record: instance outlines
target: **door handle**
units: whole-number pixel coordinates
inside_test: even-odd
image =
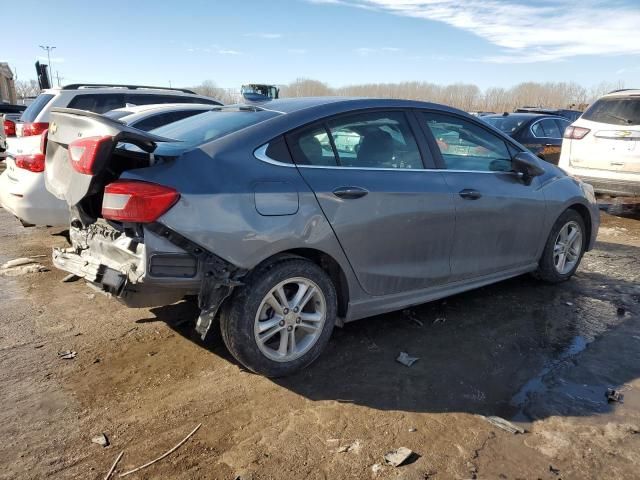
[[[338,197],[344,199],[355,199],[363,197],[369,193],[366,189],[360,187],[354,186],[348,186],[344,187],[339,187],[333,190],[333,194]]]
[[[464,189],[459,192],[460,197],[467,200],[475,200],[481,198],[481,193],[476,190],[470,189]]]

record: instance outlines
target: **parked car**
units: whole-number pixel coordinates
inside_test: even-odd
[[[537,113],[541,114],[550,115],[560,116],[566,118],[571,122],[573,122],[581,116],[583,112],[578,110],[566,109],[557,109],[537,107],[522,107],[514,110],[514,113]]]
[[[3,103],[0,103],[0,117],[5,117],[1,119],[4,129],[4,133],[5,137],[11,137],[15,136],[16,132],[16,128],[15,126],[20,117],[22,113],[27,107],[24,105],[19,105]]]
[[[593,185],[597,193],[624,196],[640,196],[640,90],[621,90],[605,95],[591,105],[578,120],[565,131],[560,162],[560,166],[569,173],[576,176]]]
[[[489,115],[481,117],[484,121],[497,128],[525,146],[540,158],[550,163],[557,165],[559,160],[563,133],[570,124],[568,120],[562,117],[531,113],[516,113],[510,114],[505,112],[501,115]]]
[[[0,161],[4,160],[6,156],[6,149],[7,149],[5,129],[4,120],[4,115],[0,115]]]
[[[335,325],[423,303],[529,272],[548,282],[566,281],[575,273],[584,252],[594,245],[600,220],[592,188],[536,157],[518,142],[478,119],[450,107],[417,101],[335,98],[274,99],[266,109],[254,105],[222,107],[146,133],[93,113],[65,109],[52,112],[45,168],[47,189],[70,205],[72,247],[53,250],[53,264],[80,277],[131,306],[163,305],[197,294],[201,311],[195,330],[204,336],[217,318],[223,339],[234,358],[251,370],[270,376],[283,376],[309,365],[325,347]],[[332,136],[348,132],[359,137],[358,148],[337,150]]]
[[[68,204],[48,193],[45,187],[44,168],[44,155],[46,143],[46,131],[40,135],[25,137],[20,139],[24,153],[9,156],[5,172],[0,175],[0,204],[6,209],[21,220],[24,225],[67,225],[69,220]],[[187,104],[171,104],[149,105],[119,109],[105,113],[105,115],[141,130],[145,131],[195,115],[211,109],[216,106],[209,104]]]
[[[191,90],[181,89],[132,85],[99,84],[71,84],[64,87],[44,90],[37,98],[22,114],[21,121],[16,128],[17,136],[39,135],[48,127],[49,117],[52,108],[72,108],[101,113],[128,106],[133,106],[168,103],[191,103],[221,105],[221,102],[209,97],[198,95]]]

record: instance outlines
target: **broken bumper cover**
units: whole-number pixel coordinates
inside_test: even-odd
[[[84,279],[103,292],[114,296],[127,305],[133,307],[147,307],[168,305],[191,295],[198,295],[200,309],[213,314],[246,272],[237,268],[175,232],[159,224],[145,224],[142,235],[131,237],[105,223],[97,223],[82,229],[69,229],[73,247],[53,250],[53,264],[58,268]]]
[[[106,291],[117,295],[121,292],[126,283],[127,278],[125,274],[107,266],[101,263],[97,260],[89,256],[83,256],[66,249],[54,248],[52,258],[55,267],[73,274],[95,284],[99,284],[104,286]]]

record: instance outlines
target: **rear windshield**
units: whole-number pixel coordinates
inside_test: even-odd
[[[227,110],[213,110],[197,115],[151,130],[151,133],[181,141],[183,146],[193,147],[212,141],[239,130],[277,116],[279,113],[271,111],[249,111]]]
[[[640,125],[640,97],[613,97],[611,98],[602,98],[589,107],[582,116],[583,119],[603,123],[618,125]]]
[[[53,94],[40,94],[26,109],[21,116],[21,122],[34,122],[38,115],[54,96]]]
[[[106,112],[103,115],[110,118],[115,120],[119,119],[128,115],[130,115],[134,112],[123,110],[114,110]]]
[[[491,117],[485,116],[480,118],[482,120],[498,129],[507,134],[513,134],[522,124],[528,120],[528,118],[520,117],[507,116],[495,117]]]

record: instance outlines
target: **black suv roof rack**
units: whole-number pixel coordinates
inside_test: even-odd
[[[616,93],[626,91],[632,90],[636,90],[637,89],[629,88],[622,88],[624,89],[619,89],[613,90],[607,93],[608,94]]]
[[[132,90],[143,89],[151,89],[162,90],[179,91],[185,93],[191,94],[195,94],[193,90],[178,88],[163,87],[153,86],[133,85],[119,84],[106,84],[77,83],[73,84],[66,85],[61,88],[63,90],[73,90],[81,88],[109,88],[111,87],[128,89]]]

